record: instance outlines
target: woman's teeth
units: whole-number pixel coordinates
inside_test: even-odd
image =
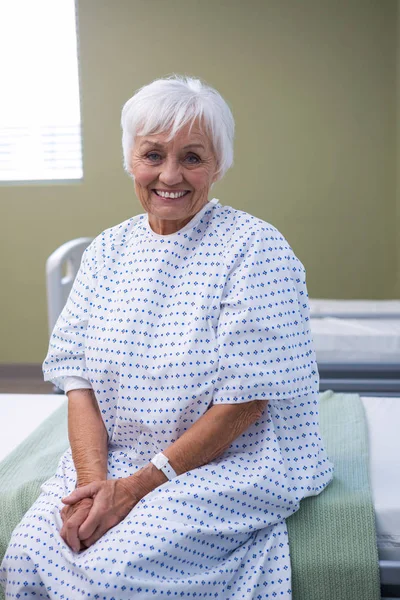
[[[156,194],[157,195],[163,198],[170,198],[174,199],[179,198],[187,194],[188,193],[187,191],[177,192],[167,192],[156,190],[154,190]]]

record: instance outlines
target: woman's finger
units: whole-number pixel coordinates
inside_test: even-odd
[[[86,539],[81,540],[81,543],[87,548],[91,546],[96,542],[103,536],[105,532],[101,526],[100,526],[95,529],[95,530],[91,536]]]
[[[101,522],[105,515],[94,504],[85,520],[79,528],[78,533],[80,539],[85,540],[91,537],[99,526]]]
[[[99,492],[95,499],[93,500],[93,504],[85,520],[80,527],[78,533],[80,539],[83,540],[89,539],[100,526],[103,532],[107,531],[110,526],[104,528],[104,524],[108,523],[110,519],[109,513],[111,508],[104,489]]]
[[[74,504],[79,501],[85,498],[92,497],[98,491],[99,483],[93,482],[89,484],[75,489],[71,494],[66,497],[62,498],[62,502],[65,504]]]
[[[80,513],[75,513],[64,523],[62,532],[63,531],[64,535],[62,536],[64,540],[70,547],[74,552],[78,552],[81,546],[80,541],[78,534],[78,529],[80,525],[82,516],[78,514]]]
[[[78,504],[67,506],[62,510],[65,511],[65,518],[60,533],[61,538],[74,550],[77,551],[80,549],[80,542],[78,547],[77,538],[79,541],[79,536],[78,531],[80,526],[86,519],[93,504],[93,499],[84,499]]]
[[[68,507],[63,507],[60,511],[60,515],[63,522],[65,521],[66,515],[66,508]]]
[[[118,523],[117,519],[110,520],[106,519],[107,520],[102,520],[91,536],[89,538],[81,540],[83,544],[87,547],[91,546],[96,542],[108,531]]]

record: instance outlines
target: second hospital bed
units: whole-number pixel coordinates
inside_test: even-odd
[[[400,300],[349,300],[327,299],[312,298],[309,300],[310,310],[310,314],[312,318],[319,318],[332,317],[346,319],[400,319]]]

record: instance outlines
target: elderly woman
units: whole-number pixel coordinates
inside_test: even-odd
[[[332,469],[321,443],[318,426],[318,375],[310,333],[304,269],[281,234],[271,224],[208,198],[213,183],[221,178],[232,164],[234,123],[228,106],[217,91],[195,79],[175,77],[153,82],[139,90],[124,106],[122,114],[124,160],[145,213],[104,231],[87,249],[66,306],[56,325],[44,365],[45,379],[64,389],[68,396],[70,449],[63,456],[55,476],[43,485],[41,494],[13,534],[1,571],[8,597],[127,599],[196,598],[241,599],[291,597],[291,572],[285,519],[296,511],[302,498],[320,493],[331,479]]]

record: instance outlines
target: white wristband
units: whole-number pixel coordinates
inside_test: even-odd
[[[169,480],[173,479],[173,478],[177,477],[177,474],[171,466],[167,457],[161,452],[160,452],[151,459],[151,463],[164,473]]]

